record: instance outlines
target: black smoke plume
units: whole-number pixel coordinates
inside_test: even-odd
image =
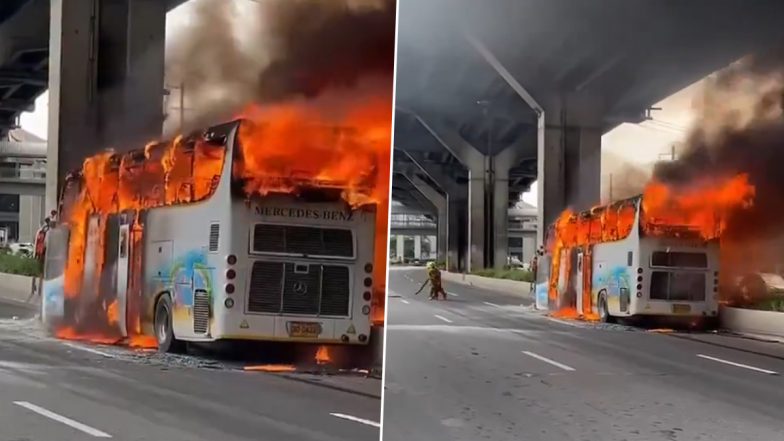
[[[728,220],[727,236],[740,241],[779,237],[784,233],[784,116],[782,110],[784,103],[784,52],[779,51],[762,56],[741,60],[708,80],[700,103],[697,121],[689,136],[683,153],[676,161],[659,164],[654,171],[654,178],[677,187],[687,187],[693,182],[714,178],[726,178],[741,173],[747,173],[756,191],[753,207],[734,212]]]
[[[186,86],[187,118],[189,128],[199,127],[232,117],[251,101],[260,104],[296,98],[312,99],[331,89],[355,86],[367,79],[383,78],[391,91],[394,64],[396,0],[257,0],[253,3],[218,0],[195,0],[193,21],[168,49],[167,75],[175,81],[184,82]]]

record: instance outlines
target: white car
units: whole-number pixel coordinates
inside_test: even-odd
[[[13,254],[26,255],[32,255],[34,251],[34,246],[30,243],[13,243],[9,245],[9,248]]]

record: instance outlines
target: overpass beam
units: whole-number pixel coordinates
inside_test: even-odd
[[[565,93],[561,91],[551,93],[542,100],[537,100],[533,96],[478,38],[470,34],[465,34],[469,43],[524,102],[536,113],[538,121],[537,143],[539,195],[538,205],[539,209],[537,239],[541,245],[544,240],[545,229],[563,209],[570,206],[576,209],[584,209],[599,202],[600,165],[601,161],[601,137],[604,112],[601,101],[598,97],[580,91],[592,80],[618,60],[610,61],[573,92]],[[496,260],[502,253],[497,251]]]
[[[486,225],[488,220],[486,202],[487,186],[489,182],[490,164],[489,159],[461,137],[458,133],[448,128],[435,124],[431,119],[425,120],[418,114],[414,116],[418,121],[435,139],[467,168],[469,176],[468,189],[468,233],[469,255],[467,271],[484,268],[488,265],[490,252],[487,248],[486,234],[488,230]]]
[[[437,238],[436,245],[438,262],[446,262],[448,234],[447,230],[448,204],[448,199],[416,175],[407,175],[408,179],[417,190],[436,207],[437,215]]]
[[[66,174],[80,166],[85,157],[110,146],[120,149],[130,146],[140,146],[161,135],[163,116],[163,106],[166,3],[154,0],[50,0],[49,136],[47,152],[47,191],[46,202],[48,209],[56,208],[58,191]]]
[[[465,233],[467,224],[466,220],[467,206],[467,190],[465,186],[460,185],[449,176],[441,170],[439,166],[423,161],[402,150],[419,169],[430,178],[447,194],[446,227],[446,262],[447,270],[451,272],[459,272],[467,270],[466,248]]]

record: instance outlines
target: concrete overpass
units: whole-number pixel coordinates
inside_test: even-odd
[[[138,144],[160,135],[163,117],[165,30],[165,13],[186,0],[3,0],[0,4],[0,139],[5,138],[9,130],[15,128],[19,113],[32,109],[35,98],[49,89],[49,135],[47,157],[47,208],[56,206],[57,188],[67,171],[77,168],[85,157],[109,145],[119,147]]]
[[[605,0],[601,2],[577,2],[569,0],[428,0],[400,0],[395,125],[395,146],[393,198],[409,206],[422,206],[423,185],[410,185],[416,179],[447,201],[438,212],[440,218],[447,218],[448,266],[452,271],[504,265],[507,254],[507,207],[537,179],[540,211],[538,233],[566,206],[587,207],[599,200],[601,135],[621,123],[644,121],[650,106],[689,84],[747,54],[765,51],[781,43],[784,33],[779,21],[784,14],[784,2],[773,0],[746,1],[742,0]]]

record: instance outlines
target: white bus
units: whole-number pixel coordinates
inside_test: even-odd
[[[120,176],[111,209],[88,214],[86,232],[73,221],[79,193],[86,184],[85,173],[72,175],[64,189],[58,225],[49,236],[44,279],[44,320],[54,331],[66,329],[73,334],[109,334],[128,339],[154,337],[160,351],[173,352],[183,349],[184,342],[210,342],[228,339],[366,345],[370,338],[374,281],[373,269],[376,208],[372,203],[353,210],[341,197],[342,188],[335,183],[287,181],[292,191],[246,196],[243,181],[234,176],[232,163],[240,153],[237,132],[241,122],[234,122],[176,142],[179,158],[171,169],[162,174],[155,149],[131,152],[109,161],[107,174]],[[82,266],[79,293],[69,292],[69,265]],[[84,256],[69,255],[80,248],[74,241],[85,241]],[[81,265],[72,263],[84,257]],[[77,236],[84,231],[86,240]]]
[[[657,225],[647,221],[641,208],[642,197],[636,197],[572,215],[567,222],[550,226],[544,255],[540,257],[536,278],[536,305],[538,309],[571,313],[579,317],[609,322],[617,318],[630,318],[644,316],[664,316],[706,319],[710,323],[718,316],[719,248],[718,240],[703,240],[696,229],[675,225]]]

